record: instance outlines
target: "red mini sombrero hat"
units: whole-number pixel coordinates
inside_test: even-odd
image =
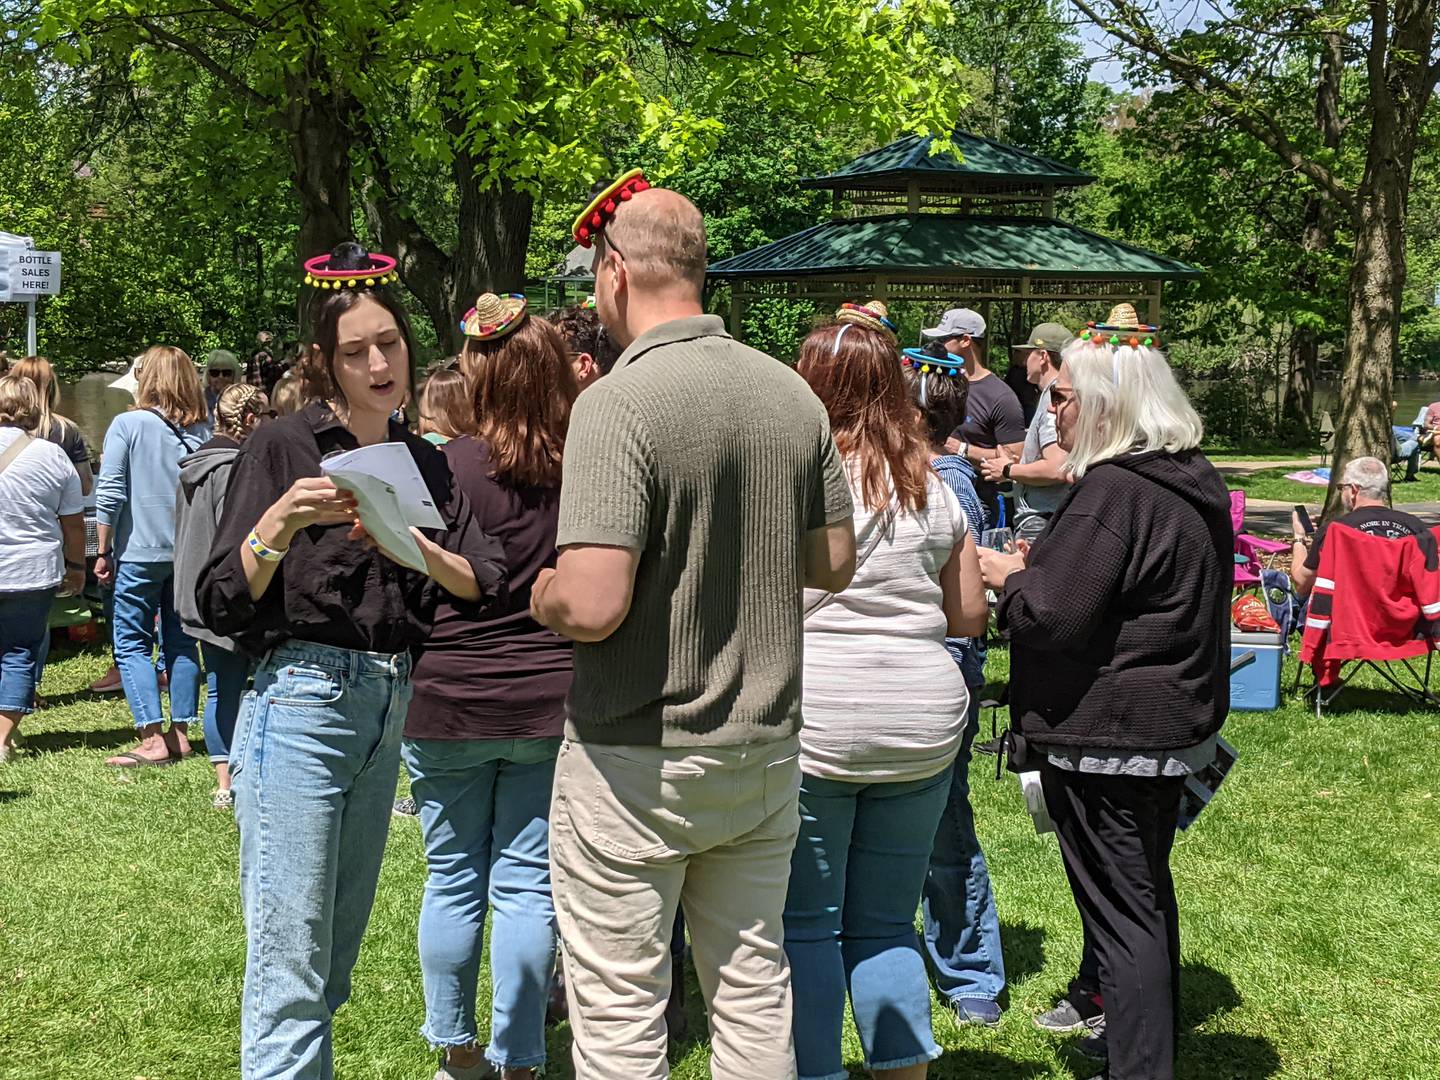
[[[599,191],[575,220],[572,227],[573,238],[581,247],[590,248],[612,218],[621,203],[630,200],[635,194],[647,190],[650,186],[641,169],[636,168],[627,172]]]
[[[318,289],[371,288],[393,284],[398,282],[397,261],[394,257],[376,252],[366,252],[363,266],[331,266],[336,254],[332,252],[313,257],[304,263],[304,284]]]

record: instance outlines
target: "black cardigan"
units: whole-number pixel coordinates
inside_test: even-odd
[[[1098,462],[1077,482],[1034,547],[1029,567],[1009,576],[998,606],[999,627],[1009,632],[1012,647],[1011,724],[1031,742],[1106,750],[1174,750],[1198,745],[1220,729],[1229,707],[1229,601],[1233,580],[1233,536],[1226,487],[1199,450],[1177,453],[1149,452]]]

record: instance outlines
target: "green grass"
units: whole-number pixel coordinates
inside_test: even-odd
[[[1267,448],[1255,452],[1229,447],[1203,447],[1204,454],[1213,462],[1242,461],[1281,461],[1318,460],[1316,450],[1301,448],[1297,449]]]
[[[1285,479],[1285,473],[1300,471],[1290,466],[1256,471],[1248,475],[1234,475],[1226,478],[1227,487],[1243,488],[1249,498],[1318,505],[1324,502],[1326,487],[1303,484]],[[1422,464],[1417,481],[1409,483],[1394,483],[1390,489],[1395,504],[1440,501],[1440,466],[1428,461]]]
[[[1347,693],[1322,721],[1294,701],[1273,713],[1235,713],[1224,733],[1241,751],[1240,763],[1211,808],[1177,845],[1174,860],[1182,913],[1183,1015],[1179,1075],[1188,1080],[1247,1078],[1416,1078],[1440,1076],[1440,761],[1436,751],[1440,714],[1410,710],[1398,697],[1363,688]],[[5,1080],[206,1080],[238,1072],[238,1010],[244,948],[236,878],[237,837],[232,817],[209,808],[212,777],[203,758],[138,775],[106,769],[102,758],[130,740],[128,711],[120,700],[93,701],[81,692],[107,661],[95,650],[55,656],[43,686],[53,705],[26,723],[29,752],[0,768],[0,1074]],[[1012,985],[1010,1007],[998,1031],[962,1030],[938,1008],[934,1030],[945,1051],[932,1077],[1013,1080],[1089,1076],[1096,1070],[1032,1027],[1029,1016],[1048,1004],[1078,964],[1079,928],[1053,838],[1035,837],[1012,776],[995,781],[993,758],[974,766],[975,808],[996,888]],[[414,940],[424,870],[416,825],[396,820],[351,1001],[336,1023],[337,1073],[346,1080],[428,1080],[435,1063],[417,1033],[424,1009]],[[691,1041],[675,1050],[675,1077],[692,1080],[707,1076],[704,1044]],[[566,1028],[551,1036],[552,1076],[570,1077]],[[863,1076],[852,1032],[847,1055],[854,1076]],[[992,651],[995,677],[1004,677],[1005,651]],[[691,1027],[705,1030],[697,994]]]

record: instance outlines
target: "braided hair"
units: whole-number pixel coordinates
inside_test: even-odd
[[[215,407],[216,426],[219,432],[237,440],[243,440],[249,433],[251,418],[259,415],[261,401],[264,397],[263,391],[251,384],[242,382],[228,387],[220,394]]]

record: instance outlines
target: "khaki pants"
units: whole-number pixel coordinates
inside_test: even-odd
[[[613,747],[565,741],[558,757],[550,820],[552,877],[566,975],[576,1080],[662,1080],[669,1075],[663,1014],[670,986],[669,940],[677,903],[682,902],[711,1028],[711,1075],[718,1080],[791,1080],[797,1075],[792,1045],[790,973],[783,949],[782,916],[798,825],[798,739],[689,752],[648,747]]]

